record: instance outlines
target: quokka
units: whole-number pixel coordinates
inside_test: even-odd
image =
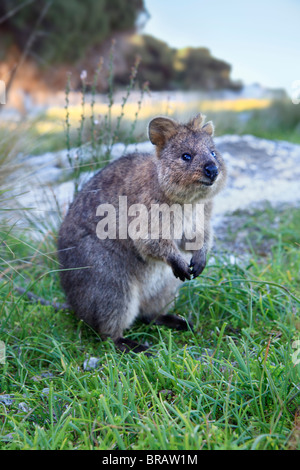
[[[110,163],[91,178],[76,196],[60,228],[58,242],[58,251],[61,268],[60,279],[69,304],[77,316],[88,324],[103,338],[110,337],[118,348],[124,351],[140,352],[147,350],[146,346],[124,338],[124,332],[138,318],[146,323],[153,322],[182,330],[190,327],[185,319],[167,313],[182,282],[199,276],[205,267],[207,255],[212,243],[212,232],[210,224],[214,196],[224,187],[226,179],[226,168],[222,157],[215,147],[213,140],[214,128],[212,122],[204,123],[204,116],[200,114],[184,125],[166,117],[156,117],[150,123],[148,129],[149,139],[156,148],[152,155],[137,153],[126,155]],[[126,196],[127,206],[141,204],[150,212],[153,205],[168,207],[189,205],[190,210],[187,215],[183,212],[182,236],[178,236],[178,222],[175,211],[170,220],[171,236],[163,237],[162,230],[155,226],[156,238],[144,232],[143,237],[120,236],[117,229],[115,237],[99,238],[96,231],[100,220],[98,207],[110,205],[115,210],[117,227],[124,216],[120,210],[119,199]],[[195,223],[197,208],[202,205],[204,218],[200,227]],[[193,234],[194,238],[201,240],[201,246],[192,247],[187,234]],[[128,228],[133,218],[126,213]]]

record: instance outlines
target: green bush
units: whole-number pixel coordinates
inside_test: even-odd
[[[130,38],[126,60],[129,68],[135,57],[140,55],[141,61],[139,76],[141,83],[149,81],[151,90],[184,89],[192,89],[196,90],[217,89],[225,88],[234,89],[240,88],[240,84],[237,84],[231,81],[230,76],[231,66],[227,63],[213,57],[207,48],[193,48],[191,47],[178,50],[170,47],[167,43],[149,35],[135,35]],[[118,84],[123,84],[124,78],[126,81],[126,74],[121,74],[117,76]]]
[[[39,35],[32,47],[34,53],[42,57],[43,61],[56,63],[65,62],[72,63],[79,59],[88,48],[101,43],[118,31],[134,30],[135,25],[138,14],[144,11],[144,0],[133,0],[125,2],[121,0],[69,0],[51,0],[49,8],[39,27]],[[0,17],[6,17],[10,12],[17,11],[3,22],[6,29],[2,31],[3,38],[11,38],[11,41],[22,49],[36,24],[42,10],[41,1],[35,1],[16,11],[19,0],[4,0],[0,5]]]
[[[206,48],[193,48],[189,47],[176,51],[174,61],[175,81],[182,87],[186,89],[209,89],[230,88],[234,85],[230,83],[230,72],[231,66],[225,62],[217,59],[211,56],[210,51]]]

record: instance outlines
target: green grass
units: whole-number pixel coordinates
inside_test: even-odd
[[[0,251],[2,273],[0,315],[0,339],[6,344],[6,362],[0,365],[0,449],[140,449],[163,450],[226,449],[300,449],[299,415],[300,409],[299,366],[293,363],[293,343],[299,336],[300,209],[279,211],[268,208],[254,214],[237,213],[232,218],[226,238],[200,279],[184,284],[175,307],[175,312],[191,319],[194,324],[194,331],[176,332],[163,327],[146,326],[137,322],[127,335],[136,340],[150,344],[153,356],[122,354],[115,349],[111,341],[101,341],[93,331],[68,312],[58,312],[30,301],[16,292],[15,285],[26,285],[37,294],[50,300],[64,301],[58,278],[55,250],[55,233],[51,232],[40,244],[29,241],[28,234],[2,229]],[[230,264],[230,254],[235,252],[234,230],[237,226],[248,234],[241,253],[236,247],[239,262]],[[83,363],[90,357],[99,358],[97,369],[84,370]],[[2,399],[7,394],[10,401]]]

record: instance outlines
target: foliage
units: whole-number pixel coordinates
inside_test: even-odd
[[[238,89],[241,85],[233,83],[230,79],[230,65],[225,62],[212,57],[209,50],[205,48],[187,48],[178,50],[171,47],[166,43],[149,35],[136,35],[130,38],[127,56],[127,61],[132,63],[133,57],[137,55],[141,57],[140,75],[140,79],[144,81],[148,81],[152,90],[183,89],[220,89],[224,88],[233,89]],[[117,78],[122,85],[123,75],[119,74]]]
[[[135,25],[138,15],[144,11],[144,0],[131,0],[130,2],[122,0],[63,0],[45,0],[43,4],[50,3],[50,7],[39,28],[39,35],[32,48],[33,54],[41,57],[43,61],[59,63],[63,62],[72,63],[80,58],[88,48],[100,44],[115,33],[121,31],[131,31],[135,29]],[[34,0],[7,18],[2,29],[2,34],[4,38],[10,37],[12,41],[22,49],[36,23],[41,11],[41,1]],[[3,0],[0,5],[0,17],[5,17],[18,6],[20,0]]]
[[[230,65],[225,62],[212,57],[208,49],[204,48],[192,48],[190,47],[176,51],[174,60],[175,78],[176,83],[180,84],[183,89],[212,89],[233,88],[233,84],[230,80]]]
[[[43,0],[42,5],[50,5],[47,11],[37,28],[30,49],[31,55],[38,65],[47,64],[75,64],[84,57],[90,57],[91,62],[97,46],[103,46],[106,40],[121,32],[133,33],[136,28],[137,20],[139,15],[146,12],[143,0],[126,1],[122,0],[87,0],[83,2],[79,0]],[[149,35],[134,35],[127,40],[122,36],[122,44],[119,51],[120,66],[117,76],[117,84],[124,85],[128,72],[137,55],[141,58],[140,75],[139,79],[141,83],[148,81],[152,90],[185,89],[219,89],[223,88],[236,89],[241,85],[230,81],[230,65],[225,62],[212,57],[208,49],[202,48],[187,48],[180,50],[173,49],[166,43]],[[0,17],[5,18],[2,29],[2,56],[11,44],[17,45],[21,51],[34,30],[42,10],[40,1],[34,0],[24,4],[23,8],[18,8],[18,0],[4,0],[0,6]]]
[[[165,42],[148,35],[135,35],[130,40],[126,59],[128,64],[133,61],[134,57],[139,56],[141,59],[139,74],[139,78],[140,82],[149,81],[152,90],[169,89],[172,83],[174,76],[173,64],[174,54],[174,50],[169,47]],[[119,74],[116,78],[118,83],[122,84],[124,79],[123,74]]]

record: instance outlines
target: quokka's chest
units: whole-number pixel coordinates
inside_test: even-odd
[[[180,249],[188,252],[201,249],[204,241],[205,223],[205,207],[203,203],[195,203],[193,204],[185,204],[181,206],[173,220],[173,238]]]
[[[150,210],[148,210],[145,219],[147,218],[148,231],[151,238],[162,237],[162,238],[181,239],[183,236],[188,237],[195,234],[196,231],[202,231],[205,221],[205,206],[203,203],[183,204],[175,204],[169,205],[164,203],[162,204],[152,204]]]
[[[195,203],[179,204],[155,203],[148,205],[138,203],[128,204],[127,197],[120,197],[118,206],[106,204],[100,205],[97,209],[96,215],[101,218],[97,225],[96,232],[99,238],[112,237],[114,240],[119,238],[123,239],[128,237],[133,240],[175,240],[178,245],[181,241],[199,239],[203,233],[205,228],[205,207],[204,203]]]

